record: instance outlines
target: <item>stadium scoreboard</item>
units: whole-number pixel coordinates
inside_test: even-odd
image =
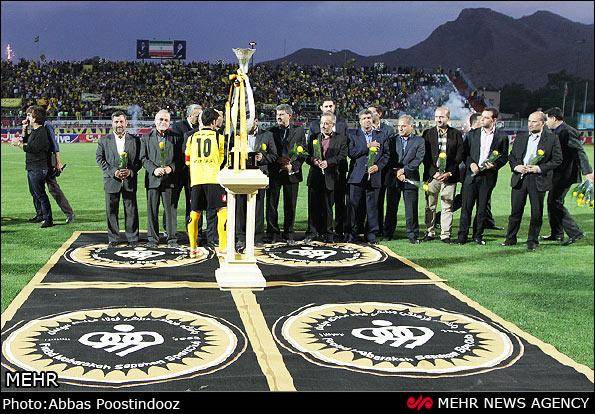
[[[186,59],[186,41],[182,40],[166,40],[168,41],[155,40],[137,39],[136,44],[136,59]]]

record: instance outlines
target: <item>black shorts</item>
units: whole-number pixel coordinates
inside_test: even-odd
[[[227,194],[225,189],[220,184],[200,184],[191,187],[191,211],[203,211],[209,209],[219,209],[227,206]]]

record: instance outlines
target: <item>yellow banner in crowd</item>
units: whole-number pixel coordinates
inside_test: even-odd
[[[1,107],[8,108],[18,108],[21,106],[22,102],[22,98],[1,98]]]

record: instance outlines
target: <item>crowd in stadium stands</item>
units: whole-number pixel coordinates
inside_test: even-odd
[[[34,103],[46,106],[50,118],[87,118],[108,117],[117,106],[139,105],[142,109],[141,118],[148,118],[161,108],[168,108],[175,118],[181,118],[185,107],[191,101],[198,100],[208,106],[223,108],[228,88],[228,74],[233,72],[238,65],[212,64],[201,62],[159,64],[127,61],[116,62],[100,60],[87,64],[80,62],[40,62],[22,60],[16,63],[2,62],[2,98],[22,98],[21,112]],[[369,105],[387,107],[385,118],[395,118],[404,111],[415,117],[424,115],[422,111],[434,108],[448,100],[448,86],[454,91],[446,75],[440,69],[431,74],[415,68],[378,66],[365,68],[318,66],[302,66],[291,64],[274,66],[257,65],[249,70],[257,104],[272,118],[274,105],[285,102],[295,109],[295,120],[304,122],[316,115],[321,96],[332,96],[337,101],[337,113],[350,120],[356,120],[357,111]],[[93,101],[81,99],[83,93],[99,95]]]

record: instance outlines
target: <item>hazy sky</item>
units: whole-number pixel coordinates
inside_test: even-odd
[[[235,63],[231,47],[247,47],[250,41],[257,41],[256,62],[278,58],[304,47],[332,50],[349,49],[362,55],[373,55],[400,48],[408,48],[423,40],[439,25],[456,19],[463,8],[487,7],[515,18],[532,14],[539,10],[547,10],[577,22],[593,24],[594,3],[590,1],[582,2],[543,1],[405,2],[201,2],[133,2],[32,2],[1,1],[1,31],[2,59],[6,58],[6,45],[10,44],[16,58],[38,58],[43,52],[49,60],[78,60],[98,56],[113,60],[129,60],[135,58],[136,39],[175,40],[187,40],[187,60],[208,60],[212,62],[221,59]],[[36,45],[34,39],[38,34],[41,39]]]

